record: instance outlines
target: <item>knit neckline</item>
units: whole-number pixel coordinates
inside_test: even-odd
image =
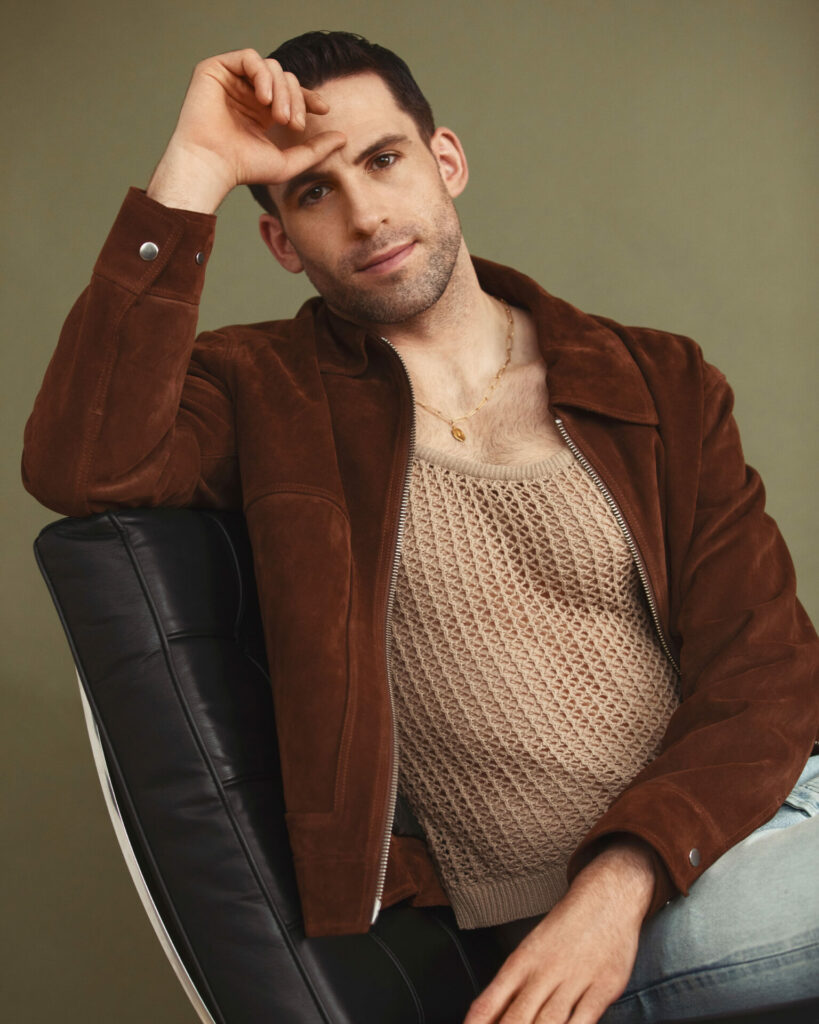
[[[508,465],[485,462],[451,454],[426,445],[418,444],[416,448],[416,458],[464,476],[505,480],[531,480],[547,478],[573,463],[574,458],[568,448],[538,461],[528,463]]]

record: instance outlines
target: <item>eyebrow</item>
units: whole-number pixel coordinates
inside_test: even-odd
[[[361,151],[353,160],[354,166],[359,166],[380,150],[387,146],[411,142],[407,135],[391,133],[381,137]],[[310,169],[289,180],[284,190],[282,198],[284,202],[289,201],[293,194],[309,183],[325,179],[328,175],[316,170]]]

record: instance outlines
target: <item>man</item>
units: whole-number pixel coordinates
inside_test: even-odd
[[[454,132],[438,127],[403,61],[353,36],[315,33],[288,42],[267,60],[249,49],[206,60],[195,71],[176,130],[144,194],[132,190],[61,337],[25,433],[24,481],[39,500],[65,514],[84,515],[116,505],[242,505],[253,544],[275,698],[288,824],[307,934],[364,932],[383,905],[410,898],[417,907],[450,901],[463,927],[496,927],[511,940],[509,959],[466,1017],[466,1023],[658,1019],[816,995],[817,886],[777,918],[769,898],[762,944],[747,862],[809,874],[818,818],[785,830],[778,809],[798,781],[808,785],[817,730],[816,636],[795,597],[793,568],[775,525],[764,515],[761,483],[743,463],[727,385],[689,340],[588,317],[510,269],[469,258],[452,202],[468,182],[465,155]],[[320,294],[293,319],[194,336],[197,305],[219,203],[238,184],[251,184],[264,207],[261,236],[285,270],[307,273]],[[730,907],[741,924],[713,941],[730,969],[710,968],[697,1001],[689,994],[711,953],[688,908],[720,920]],[[390,836],[399,784],[427,833]],[[747,857],[736,845],[765,823],[776,824]],[[518,838],[502,857],[504,823]],[[459,828],[465,819],[486,831],[480,839]],[[453,625],[471,616],[466,642]]]

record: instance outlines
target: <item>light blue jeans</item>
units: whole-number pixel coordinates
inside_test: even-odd
[[[785,804],[773,818],[723,855],[690,888],[688,897],[679,897],[652,917],[643,929],[634,970],[623,996],[601,1017],[601,1024],[647,1024],[666,1019],[684,1019],[764,1008],[819,996],[819,754],[811,757]]]

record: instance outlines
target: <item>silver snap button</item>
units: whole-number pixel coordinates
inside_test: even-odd
[[[145,261],[153,261],[158,255],[159,249],[155,242],[148,241],[143,243],[140,247],[139,252],[140,258]]]
[[[202,251],[198,251],[195,256],[195,262],[200,266],[204,264],[205,260],[205,253]]]
[[[689,854],[689,861],[692,866],[695,867],[699,866],[701,858],[700,851],[696,848],[692,848]]]

